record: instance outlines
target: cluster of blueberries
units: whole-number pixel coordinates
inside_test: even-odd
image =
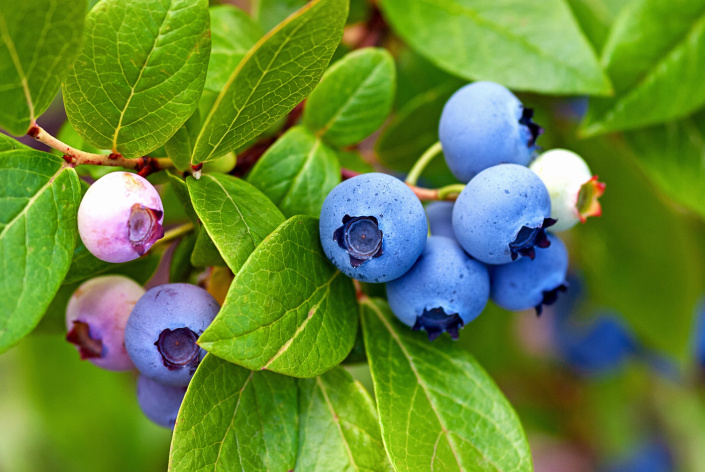
[[[188,384],[205,353],[197,344],[198,337],[214,319],[220,308],[216,300],[205,290],[195,285],[179,283],[160,285],[147,291],[131,279],[117,275],[106,275],[87,280],[72,294],[66,312],[67,340],[76,345],[82,359],[87,359],[97,366],[112,371],[128,371],[136,368],[140,373],[137,385],[137,400],[145,416],[163,427],[173,428]],[[93,183],[85,194],[78,211],[79,234],[86,248],[99,259],[114,263],[126,262],[141,257],[163,234],[163,206],[157,190],[145,179],[135,174],[124,172],[112,172]]]
[[[338,269],[351,278],[367,283],[386,283],[389,305],[397,317],[414,330],[426,330],[431,341],[446,331],[455,340],[459,330],[482,312],[489,299],[509,311],[535,308],[540,315],[543,305],[551,304],[567,286],[568,253],[561,239],[545,230],[564,231],[589,216],[601,213],[598,198],[605,189],[578,155],[566,150],[552,150],[539,155],[536,140],[543,130],[531,121],[533,113],[502,85],[488,82],[477,82],[459,89],[445,105],[439,125],[440,141],[447,164],[456,178],[466,185],[455,202],[433,202],[425,210],[410,186],[387,174],[369,173],[351,178],[336,186],[325,199],[320,216],[320,237],[325,254]]]

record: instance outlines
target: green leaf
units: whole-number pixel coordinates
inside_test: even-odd
[[[325,70],[342,36],[342,31],[347,13],[347,0],[314,0],[262,38],[240,62],[215,102],[206,119],[197,140],[191,161],[194,165],[214,159],[237,148],[263,132],[305,98],[315,86]]]
[[[145,0],[137,2],[126,2],[122,0],[101,0],[86,17],[86,33],[81,50],[64,84],[63,93],[68,118],[78,133],[95,147],[119,153],[128,158],[139,157],[163,145],[186,121],[196,109],[204,85],[210,52],[208,0]]]
[[[690,117],[662,125],[653,126],[625,133],[625,138],[638,162],[657,186],[678,203],[697,213],[705,220],[705,167],[703,159],[705,147],[705,112],[700,112]]]
[[[563,0],[546,0],[535,2],[519,0],[419,0],[411,2],[404,0],[381,0],[380,5],[387,19],[395,30],[418,52],[445,70],[466,79],[495,81],[514,89],[556,94],[609,94],[611,90],[609,81],[603,72],[590,45],[580,30],[570,10]]]
[[[243,180],[224,174],[204,174],[197,180],[190,177],[186,181],[193,206],[201,222],[221,255],[233,273],[237,272],[258,244],[284,220],[283,215],[267,197],[254,187]]]
[[[199,110],[197,108],[191,116],[176,132],[164,145],[167,155],[172,161],[177,169],[182,172],[190,170],[190,158],[196,138],[200,130],[201,123]]]
[[[402,172],[408,172],[413,165],[426,150],[438,140],[438,125],[444,104],[458,87],[458,83],[454,80],[442,83],[422,93],[404,105],[393,117],[376,142],[375,149],[379,162],[390,169]],[[432,161],[422,175],[438,186],[456,183],[443,158],[439,156]]]
[[[352,52],[334,64],[324,75],[320,83],[308,98],[303,117],[303,124],[333,146],[343,147],[358,143],[381,126],[389,114],[393,102],[396,76],[394,61],[390,53],[383,49],[375,48],[365,48]]]
[[[259,23],[264,31],[268,31],[274,28],[288,17],[306,4],[308,0],[253,0],[253,15]]]
[[[374,172],[374,167],[368,162],[364,160],[359,151],[355,150],[347,151],[337,151],[338,160],[341,167],[357,172],[362,173]]]
[[[192,232],[180,239],[174,250],[169,266],[169,283],[187,282],[195,267],[191,263],[191,258],[198,235],[196,232]]]
[[[75,58],[80,45],[87,2],[72,0],[0,0],[0,85],[0,104],[0,126],[15,135],[25,135],[33,121],[44,113],[55,97],[68,67]]]
[[[567,2],[585,34],[588,38],[597,52],[601,51],[607,39],[611,25],[617,15],[622,8],[633,0],[567,0]]]
[[[458,471],[533,471],[533,466],[528,443],[517,415],[501,392],[471,355],[454,344],[449,338],[443,337],[431,343],[425,333],[415,332],[398,322],[385,302],[379,299],[366,299],[361,306],[364,338],[373,379],[382,429],[382,435],[389,455],[397,471],[453,470]]]
[[[375,406],[369,394],[359,382],[353,380],[352,376],[340,366],[316,378],[298,381],[300,413],[299,424],[299,452],[295,471],[316,471],[325,472],[333,470],[380,471],[393,471],[383,445]]]
[[[201,227],[198,232],[194,247],[190,259],[191,264],[196,267],[219,266],[228,266],[205,229]]]
[[[269,148],[252,170],[248,177],[248,182],[258,188],[274,202],[286,217],[300,214],[318,217],[325,197],[341,181],[340,168],[335,151],[333,150],[303,127],[296,127],[290,129]]]
[[[187,185],[183,178],[181,176],[177,175],[171,170],[167,170],[166,173],[169,183],[177,197],[183,206],[186,214],[194,224],[198,224],[198,216],[193,207]]]
[[[355,292],[351,281],[334,268],[327,259],[320,246],[317,219],[298,215],[288,220],[262,242],[237,274],[219,314],[210,326],[200,337],[199,344],[208,351],[222,358],[254,370],[265,369],[297,377],[313,377],[327,371],[342,361],[352,348],[355,339],[357,320]]]
[[[92,277],[109,273],[113,273],[129,275],[143,284],[147,282],[155,270],[161,257],[162,251],[156,248],[138,259],[134,261],[118,264],[111,263],[100,260],[91,254],[87,249],[79,237],[75,248],[69,269],[61,284],[71,284],[83,281]]]
[[[236,470],[257,471],[286,471],[294,469],[298,439],[297,434],[297,391],[294,379],[268,372],[253,372],[224,361],[212,355],[208,355],[201,363],[190,384],[182,405],[173,435],[169,464],[169,470],[174,472],[199,470],[216,472]]]
[[[702,79],[701,66],[705,60],[705,0],[680,0],[676,2],[668,0],[637,0],[624,8],[613,25],[602,55],[602,62],[614,85],[616,93],[613,98],[592,100],[582,130],[585,136],[619,130],[632,129],[683,117],[705,105],[705,83]]]
[[[0,275],[0,351],[4,351],[32,330],[41,318],[58,289],[69,268],[77,231],[76,224],[76,214],[81,195],[78,176],[60,157],[18,146],[9,138],[0,134],[0,263],[5,269]]]
[[[244,11],[230,5],[219,5],[210,8],[212,43],[211,54],[205,86],[206,89],[218,93],[223,89],[232,73],[246,54],[263,35],[262,29]]]

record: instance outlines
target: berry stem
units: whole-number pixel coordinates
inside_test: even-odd
[[[64,160],[72,167],[80,165],[100,165],[121,167],[135,170],[140,172],[148,170],[150,171],[173,167],[172,161],[168,158],[159,158],[143,157],[135,159],[128,159],[117,153],[107,154],[98,154],[85,152],[71,147],[45,131],[45,130],[35,123],[30,128],[27,134],[36,140],[63,153]]]
[[[409,185],[416,185],[419,178],[429,163],[438,155],[442,152],[442,147],[440,141],[438,141],[428,148],[416,162],[408,174],[405,182]]]
[[[454,184],[442,187],[437,190],[438,194],[438,200],[453,200],[457,199],[457,196],[462,192],[465,187],[465,184]]]
[[[447,200],[452,201],[456,200],[458,195],[463,189],[466,186],[462,184],[455,184],[437,189],[430,189],[417,186],[406,183],[421,201],[426,201]],[[363,174],[346,168],[345,168],[341,168],[341,174],[343,181]]]
[[[176,239],[193,230],[194,226],[192,222],[190,222],[180,225],[165,232],[163,237],[157,241],[154,245],[163,244],[171,241]]]

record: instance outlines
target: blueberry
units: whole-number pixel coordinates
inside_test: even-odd
[[[387,294],[390,308],[401,321],[415,330],[426,329],[430,341],[436,338],[444,331],[449,333],[453,339],[457,339],[459,329],[476,318],[483,310],[488,300],[490,288],[489,276],[484,265],[468,256],[453,239],[440,236],[430,236],[427,241],[424,251],[412,268],[405,275],[387,284]]]
[[[597,176],[592,175],[589,168],[582,158],[573,152],[562,149],[555,149],[541,154],[529,167],[541,178],[550,194],[551,202],[551,218],[558,220],[552,231],[563,231],[571,228],[579,221],[584,223],[589,216],[600,216],[601,208],[598,198],[604,193],[605,185],[597,181]]]
[[[132,280],[123,276],[111,275],[93,278],[80,285],[70,298],[66,311],[67,340],[75,345],[80,354],[81,359],[87,359],[95,365],[108,370],[119,371],[132,370],[134,366],[125,348],[125,326],[133,308],[145,291],[142,287]]]
[[[92,184],[82,199],[78,212],[78,228],[81,239],[88,250],[96,257],[107,262],[118,263],[133,260],[144,254],[165,233],[162,227],[163,219],[163,206],[158,192],[147,180],[136,174],[124,172],[113,172],[104,176]]]
[[[125,332],[125,342],[128,353],[138,370],[144,375],[158,382],[175,386],[187,386],[205,352],[196,343],[199,336],[207,328],[219,311],[219,306],[215,300],[208,292],[197,286],[188,284],[175,283],[157,286],[147,291],[136,304],[128,320]]]
[[[607,312],[597,313],[587,322],[579,324],[571,322],[569,313],[556,312],[554,335],[557,349],[561,356],[569,365],[582,374],[590,376],[603,376],[608,375],[620,369],[628,358],[637,351],[637,346],[630,330],[617,316]]]
[[[559,293],[567,289],[566,277],[568,266],[568,253],[562,241],[555,236],[549,234],[550,247],[537,252],[533,261],[527,258],[523,258],[513,263],[495,266],[490,268],[491,282],[491,299],[498,305],[509,310],[517,311],[535,308],[539,315],[543,306],[555,303]]]
[[[361,281],[378,283],[390,281],[403,275],[414,263],[423,250],[427,235],[428,228],[423,207],[411,189],[397,178],[381,173],[368,173],[346,180],[334,188],[325,199],[320,216],[320,238],[325,254],[336,267],[347,276]]]
[[[138,402],[143,413],[153,422],[159,425],[173,430],[175,425],[178,413],[187,389],[186,387],[165,385],[155,381],[143,375],[140,375],[137,384],[137,396]]]
[[[453,203],[444,201],[435,201],[428,204],[425,208],[431,234],[435,236],[441,236],[456,239],[453,231],[452,222]]]
[[[659,438],[653,438],[642,443],[631,451],[625,458],[612,464],[603,470],[606,472],[671,472],[675,470],[674,461],[670,450],[666,443]]]
[[[439,125],[439,135],[446,161],[453,174],[461,182],[466,183],[483,170],[501,163],[529,164],[537,148],[535,142],[543,130],[531,121],[534,112],[526,107],[507,89],[501,85],[490,82],[476,82],[465,86],[454,93],[444,106]]]
[[[485,170],[472,179],[458,197],[453,210],[453,227],[458,241],[468,253],[480,261],[490,264],[505,264],[517,259],[521,254],[533,258],[535,254],[535,247],[546,248],[550,243],[546,236],[545,229],[556,222],[550,218],[551,210],[550,196],[544,184],[534,172],[527,168],[516,164],[502,164]]]

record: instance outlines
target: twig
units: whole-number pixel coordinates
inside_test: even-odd
[[[34,124],[30,128],[27,134],[31,137],[63,153],[63,158],[70,166],[74,167],[80,165],[96,165],[113,166],[136,170],[140,175],[144,176],[155,171],[166,168],[173,167],[172,161],[168,158],[154,158],[146,156],[135,159],[127,159],[118,153],[104,154],[100,154],[90,153],[76,149],[64,143],[48,133],[38,125]]]

